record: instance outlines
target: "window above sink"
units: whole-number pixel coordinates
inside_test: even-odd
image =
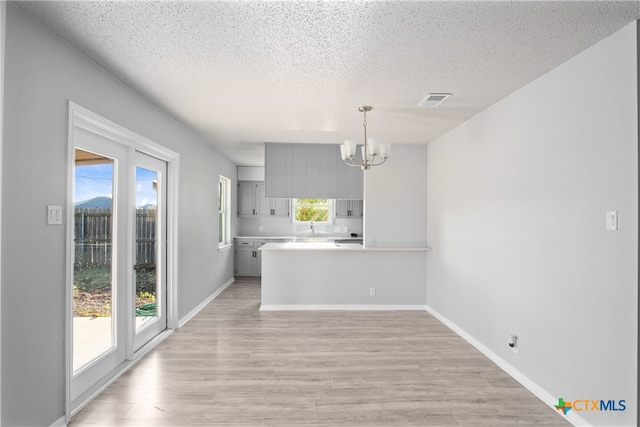
[[[292,199],[292,219],[294,224],[307,224],[313,222],[319,224],[334,224],[334,213],[335,201],[332,199]]]

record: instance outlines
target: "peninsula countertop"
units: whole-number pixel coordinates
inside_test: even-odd
[[[236,236],[235,239],[269,240],[283,240],[287,241],[304,240],[314,239],[315,240],[323,240],[332,241],[339,240],[343,241],[350,240],[357,241],[362,241],[363,237],[361,236],[356,237],[352,237],[344,235],[329,235],[319,234],[314,236],[308,235],[276,235],[240,236]]]
[[[375,247],[365,248],[359,243],[348,243],[340,242],[340,243],[328,241],[324,242],[320,241],[314,242],[294,242],[278,243],[267,243],[259,248],[260,251],[349,251],[370,252],[374,251],[385,252],[398,252],[402,251],[413,252],[428,251],[432,249],[428,247],[410,248],[391,248]]]

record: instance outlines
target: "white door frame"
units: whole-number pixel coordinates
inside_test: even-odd
[[[3,157],[2,153],[3,149],[3,137],[4,131],[3,124],[4,110],[3,112],[4,100],[4,89],[5,45],[6,23],[6,1],[0,1],[0,224],[1,224],[2,212],[2,165]],[[0,421],[1,419],[1,404],[2,400],[0,394]],[[0,282],[0,307],[1,305],[1,292],[2,286]],[[0,243],[2,240],[1,225],[0,226]],[[0,375],[0,391],[2,382]],[[2,258],[0,252],[0,264]],[[1,343],[0,345],[0,355],[1,353]],[[1,321],[0,323],[0,330],[1,328]]]
[[[137,166],[157,171],[157,221],[156,271],[157,287],[156,291],[157,317],[139,330],[135,327],[130,331],[134,345],[131,349],[131,354],[135,354],[136,348],[143,347],[160,332],[165,329],[167,324],[166,285],[166,248],[165,227],[167,215],[166,187],[167,177],[166,162],[135,150],[130,168],[133,173],[131,182],[132,188],[136,185],[136,176]],[[136,323],[135,302],[133,299],[129,305],[128,315],[130,316],[129,323]],[[136,227],[133,223],[130,239],[130,245],[136,240]],[[132,263],[137,263],[135,249],[129,258]],[[131,195],[131,204],[135,206],[136,193],[134,189]],[[133,273],[133,286],[136,286],[135,273]]]
[[[136,353],[128,352],[128,360],[115,372],[107,378],[88,396],[84,396],[81,402],[71,402],[71,382],[73,374],[72,346],[73,302],[73,293],[71,284],[73,280],[72,261],[74,257],[73,236],[74,207],[73,203],[74,197],[72,193],[74,176],[74,129],[79,128],[124,145],[131,151],[139,151],[167,162],[167,322],[167,329],[172,330],[178,328],[177,292],[178,238],[179,174],[180,158],[179,154],[86,109],[69,100],[67,175],[67,207],[66,278],[66,294],[65,369],[66,389],[65,416],[67,423],[75,413],[116,379],[119,375],[127,370],[140,357],[160,341],[152,340],[149,345],[142,348]]]

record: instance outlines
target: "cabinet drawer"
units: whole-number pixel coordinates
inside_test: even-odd
[[[236,239],[235,242],[236,244],[236,248],[240,249],[241,248],[254,248],[255,246],[255,241],[252,239]]]

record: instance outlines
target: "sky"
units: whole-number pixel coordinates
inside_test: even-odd
[[[106,164],[88,165],[75,167],[75,196],[74,203],[82,202],[97,197],[112,197],[113,187],[113,166],[110,162]],[[136,169],[136,207],[157,203],[156,191],[153,187],[153,182],[157,177],[157,172],[138,167]]]

